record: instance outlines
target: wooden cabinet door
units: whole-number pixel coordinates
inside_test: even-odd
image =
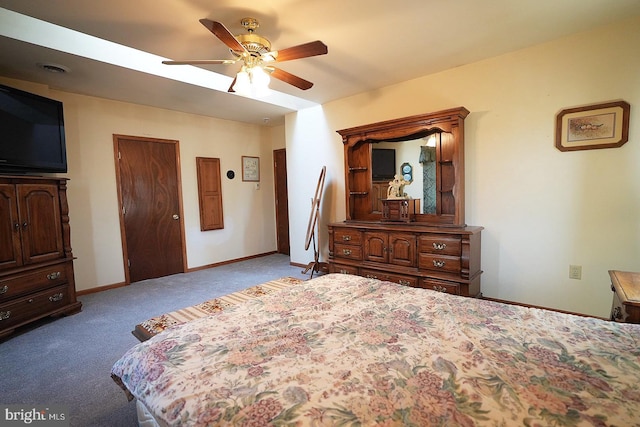
[[[369,261],[387,263],[388,261],[388,233],[384,232],[378,232],[368,231],[364,233],[364,260]]]
[[[22,258],[20,238],[20,223],[18,215],[18,208],[14,184],[0,184],[0,270],[18,267],[22,264]]]
[[[389,263],[407,267],[416,267],[416,253],[417,241],[415,235],[406,233],[389,233]]]
[[[201,231],[224,229],[223,212],[223,207],[220,172],[220,158],[212,158],[196,157],[200,219]]]
[[[62,258],[64,254],[58,193],[57,185],[49,184],[16,184],[22,240],[22,253],[24,264],[29,264]]]

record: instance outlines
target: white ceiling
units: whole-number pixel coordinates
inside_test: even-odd
[[[640,15],[640,0],[425,0],[263,0],[254,3],[235,0],[29,0],[0,0],[0,70],[2,76],[45,84],[54,89],[262,125],[267,117],[270,125],[283,123],[283,115],[311,102],[320,104],[477,61]],[[313,88],[303,91],[272,79],[271,88],[284,94],[261,100],[253,100],[195,84],[177,81],[175,76],[157,76],[100,57],[111,49],[99,47],[88,52],[81,49],[86,43],[69,29],[169,59],[225,59],[230,57],[227,47],[197,21],[202,17],[221,22],[235,34],[244,33],[239,20],[244,17],[255,17],[261,22],[257,33],[269,39],[276,50],[320,39],[328,46],[328,55],[280,63],[279,68],[316,83]],[[195,70],[215,81],[222,75],[225,88],[240,66],[236,64],[201,66],[208,71]],[[60,31],[70,33],[71,46],[64,48],[47,22],[61,26]],[[69,67],[70,73],[58,74],[43,71],[36,63],[52,63]],[[176,66],[163,66],[178,74]],[[123,63],[130,54],[120,54]]]

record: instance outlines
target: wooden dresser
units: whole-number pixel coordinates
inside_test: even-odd
[[[614,270],[610,270],[609,273],[611,280],[611,288],[614,294],[610,318],[612,321],[631,323],[640,323],[640,273],[628,272]]]
[[[480,265],[481,233],[482,227],[431,227],[412,224],[382,224],[370,222],[343,222],[328,224],[329,240],[329,267],[331,272],[353,274],[390,281],[409,286],[425,288],[464,296],[481,297],[480,277],[482,272]]]
[[[481,297],[481,233],[483,227],[465,225],[464,121],[469,112],[463,106],[446,110],[395,119],[339,130],[344,146],[345,198],[345,221],[329,224],[329,270],[392,281],[404,285],[431,289],[469,297]],[[372,150],[378,143],[396,152],[396,175],[404,173],[403,166],[409,166],[413,172],[411,199],[387,199],[388,182],[374,181]]]
[[[0,176],[0,337],[10,334],[18,327],[46,316],[75,313],[81,310],[81,303],[76,299],[72,252],[70,244],[70,233],[66,187],[66,179],[33,177]]]

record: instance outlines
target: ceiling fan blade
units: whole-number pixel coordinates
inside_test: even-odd
[[[234,64],[238,60],[183,60],[179,61],[162,61],[163,64],[168,65],[196,65],[219,64]]]
[[[275,56],[275,61],[280,62],[303,58],[320,55],[327,54],[328,50],[327,46],[322,41],[316,41],[276,51],[273,56]]]
[[[228,90],[229,93],[235,93],[234,86],[236,84],[237,76],[235,76]]]
[[[226,45],[233,51],[243,53],[248,51],[245,48],[224,25],[218,22],[205,19],[201,19],[198,21],[202,24],[217,37]]]
[[[313,85],[313,83],[287,72],[273,67],[266,68],[271,72],[271,76],[286,83],[290,84],[300,89],[305,90],[310,89]]]

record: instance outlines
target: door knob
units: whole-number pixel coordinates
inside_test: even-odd
[[[172,218],[175,220],[178,220],[179,219],[179,215],[177,214],[173,214]]]

